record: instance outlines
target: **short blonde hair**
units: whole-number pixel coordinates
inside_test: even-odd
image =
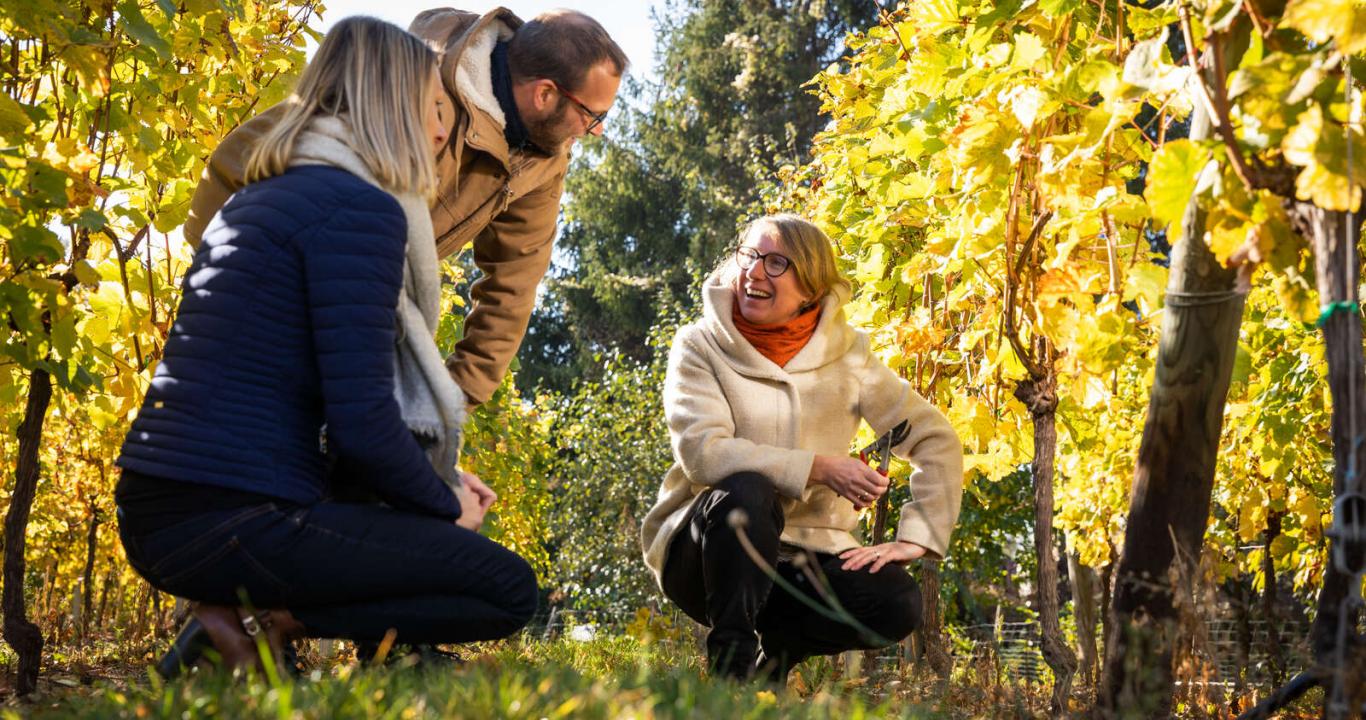
[[[370,17],[356,16],[343,19],[326,34],[313,59],[302,72],[283,117],[257,144],[247,162],[246,181],[252,182],[281,174],[288,168],[298,135],[316,115],[337,116],[351,131],[350,145],[379,184],[394,192],[417,194],[432,199],[436,190],[435,158],[426,129],[425,112],[431,101],[430,73],[438,66],[439,55],[422,40],[395,25]]]
[[[742,245],[752,232],[762,227],[770,227],[778,234],[778,243],[791,262],[790,271],[794,272],[802,290],[812,297],[812,304],[817,303],[836,287],[841,287],[848,291],[851,287],[850,282],[839,272],[832,242],[822,230],[805,218],[792,214],[783,213],[760,217],[747,224],[738,235],[736,246]],[[733,255],[725,261],[728,282],[733,280],[738,270]]]

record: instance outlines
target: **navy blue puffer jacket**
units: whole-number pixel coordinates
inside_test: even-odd
[[[449,518],[460,516],[458,500],[438,476],[401,418],[394,392],[396,308],[401,286],[406,240],[406,220],[395,198],[343,170],[309,165],[248,186],[236,193],[208,226],[188,274],[178,314],[144,404],[125,441],[118,465],[151,476],[253,492],[307,505],[321,500],[327,491],[320,433],[325,422],[328,444],[350,476],[364,480],[385,501],[398,508]]]

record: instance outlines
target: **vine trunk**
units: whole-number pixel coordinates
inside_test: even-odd
[[[1055,718],[1068,715],[1068,700],[1077,667],[1076,657],[1064,639],[1061,631],[1058,592],[1059,578],[1057,560],[1054,555],[1053,488],[1054,462],[1057,443],[1056,420],[1057,397],[1055,376],[1051,372],[1040,378],[1021,381],[1016,385],[1015,396],[1030,410],[1034,434],[1033,480],[1034,484],[1034,541],[1037,558],[1037,572],[1035,591],[1042,636],[1042,655],[1055,676],[1050,711]]]
[[[44,639],[38,627],[27,619],[25,601],[25,565],[26,533],[31,509],[35,498],[40,469],[39,456],[43,425],[52,394],[51,377],[47,371],[40,368],[32,370],[24,418],[17,431],[19,445],[14,490],[4,524],[3,594],[0,598],[0,605],[3,609],[3,635],[18,656],[16,690],[18,695],[27,695],[36,689]]]

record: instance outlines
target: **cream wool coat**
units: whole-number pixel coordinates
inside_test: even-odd
[[[840,289],[823,298],[821,316],[811,341],[783,368],[762,356],[733,326],[733,289],[714,274],[703,286],[703,318],[678,330],[670,355],[664,391],[664,405],[675,463],[664,478],[657,501],[643,522],[642,541],[647,565],[659,580],[669,544],[696,495],[734,473],[753,470],[770,478],[778,490],[786,519],[782,542],[817,551],[836,553],[861,545],[851,533],[858,521],[852,503],[823,485],[807,484],[815,455],[846,456],[861,420],[866,420],[879,436],[907,418],[911,425],[910,437],[892,450],[918,467],[910,479],[913,499],[902,507],[896,539],[923,545],[933,557],[944,557],[960,507],[962,487],[962,444],[947,419],[871,353],[867,336],[847,325],[842,307],[849,297]]]

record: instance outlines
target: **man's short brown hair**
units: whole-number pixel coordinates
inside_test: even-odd
[[[552,80],[567,90],[574,91],[581,88],[589,69],[603,62],[610,62],[616,76],[620,77],[630,63],[626,55],[600,24],[586,14],[570,10],[553,10],[541,14],[519,27],[510,41],[508,49],[509,68],[515,82],[543,78]]]

